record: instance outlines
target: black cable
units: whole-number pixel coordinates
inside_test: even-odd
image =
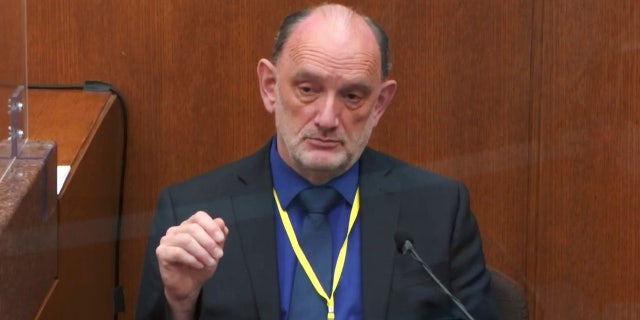
[[[114,319],[117,319],[117,314],[125,309],[124,300],[124,292],[120,281],[119,267],[121,227],[122,224],[124,184],[126,163],[127,137],[127,117],[125,101],[121,93],[110,84],[105,82],[93,80],[88,80],[81,84],[29,84],[27,89],[52,89],[81,90],[97,92],[112,92],[120,101],[120,105],[122,121],[123,143],[121,167],[120,186],[120,192],[118,202],[118,211],[116,217],[115,247],[114,250],[114,277],[113,300],[113,305]]]
[[[84,89],[84,85],[80,84],[62,84],[64,85],[56,84],[28,84],[28,89],[67,89],[80,90]]]

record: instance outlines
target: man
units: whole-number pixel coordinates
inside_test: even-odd
[[[276,135],[266,146],[251,156],[170,187],[162,192],[152,227],[143,271],[137,317],[144,319],[172,318],[179,319],[447,319],[460,314],[450,300],[424,272],[418,263],[397,252],[393,237],[399,231],[411,234],[419,253],[440,279],[477,319],[497,319],[489,287],[490,277],[486,269],[475,219],[469,210],[467,191],[462,184],[409,165],[366,147],[371,133],[393,98],[397,84],[388,78],[388,47],[385,32],[370,19],[339,5],[323,5],[295,13],[286,18],[277,36],[272,59],[259,61],[257,70],[261,94],[266,110],[275,115]],[[306,204],[303,196],[309,189],[330,195],[331,203],[318,214]],[[326,258],[315,258],[319,251],[327,252]],[[322,197],[315,192],[310,202]]]

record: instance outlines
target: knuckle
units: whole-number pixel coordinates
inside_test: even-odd
[[[197,224],[189,223],[190,224],[185,224],[183,227],[183,232],[185,232],[191,234],[195,234],[193,233],[197,232],[198,226]]]
[[[178,231],[179,233],[179,227],[177,226],[173,226],[169,228],[168,227],[166,234],[164,235],[172,235],[177,233]]]

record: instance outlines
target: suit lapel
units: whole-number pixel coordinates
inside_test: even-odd
[[[388,298],[391,286],[391,281],[395,251],[393,236],[396,229],[398,210],[397,205],[394,201],[392,194],[385,190],[385,186],[388,182],[388,175],[390,171],[390,165],[378,162],[378,157],[371,151],[367,149],[363,154],[361,164],[360,182],[361,194],[361,256],[363,308],[365,319],[379,319],[384,318],[387,312]]]
[[[238,178],[244,186],[238,194],[232,197],[234,211],[238,233],[251,280],[260,319],[279,319],[279,284],[278,280],[274,217],[274,202],[272,192],[272,182],[268,159],[270,143],[250,158],[244,161],[235,169]]]
[[[269,192],[262,192],[233,198],[234,211],[237,215],[237,226],[240,239],[252,283],[260,319],[277,319],[279,315],[279,285],[277,271],[275,232],[273,213],[273,195]]]
[[[279,290],[273,206],[272,183],[268,159],[269,144],[236,168],[239,179],[245,187],[232,200],[239,236],[251,279],[260,319],[279,319]],[[372,150],[366,149],[362,156],[360,173],[361,205],[360,213],[363,310],[365,319],[375,319],[384,318],[387,312],[388,300],[391,284],[395,246],[393,238],[397,223],[398,207],[386,186],[390,181],[391,165]]]

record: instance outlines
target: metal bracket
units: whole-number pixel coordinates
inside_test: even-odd
[[[11,157],[17,157],[19,153],[19,145],[27,138],[25,133],[26,129],[25,110],[26,106],[24,100],[25,90],[25,86],[19,85],[13,92],[11,96],[8,100],[8,110],[10,122],[8,129],[8,139],[11,143]]]

